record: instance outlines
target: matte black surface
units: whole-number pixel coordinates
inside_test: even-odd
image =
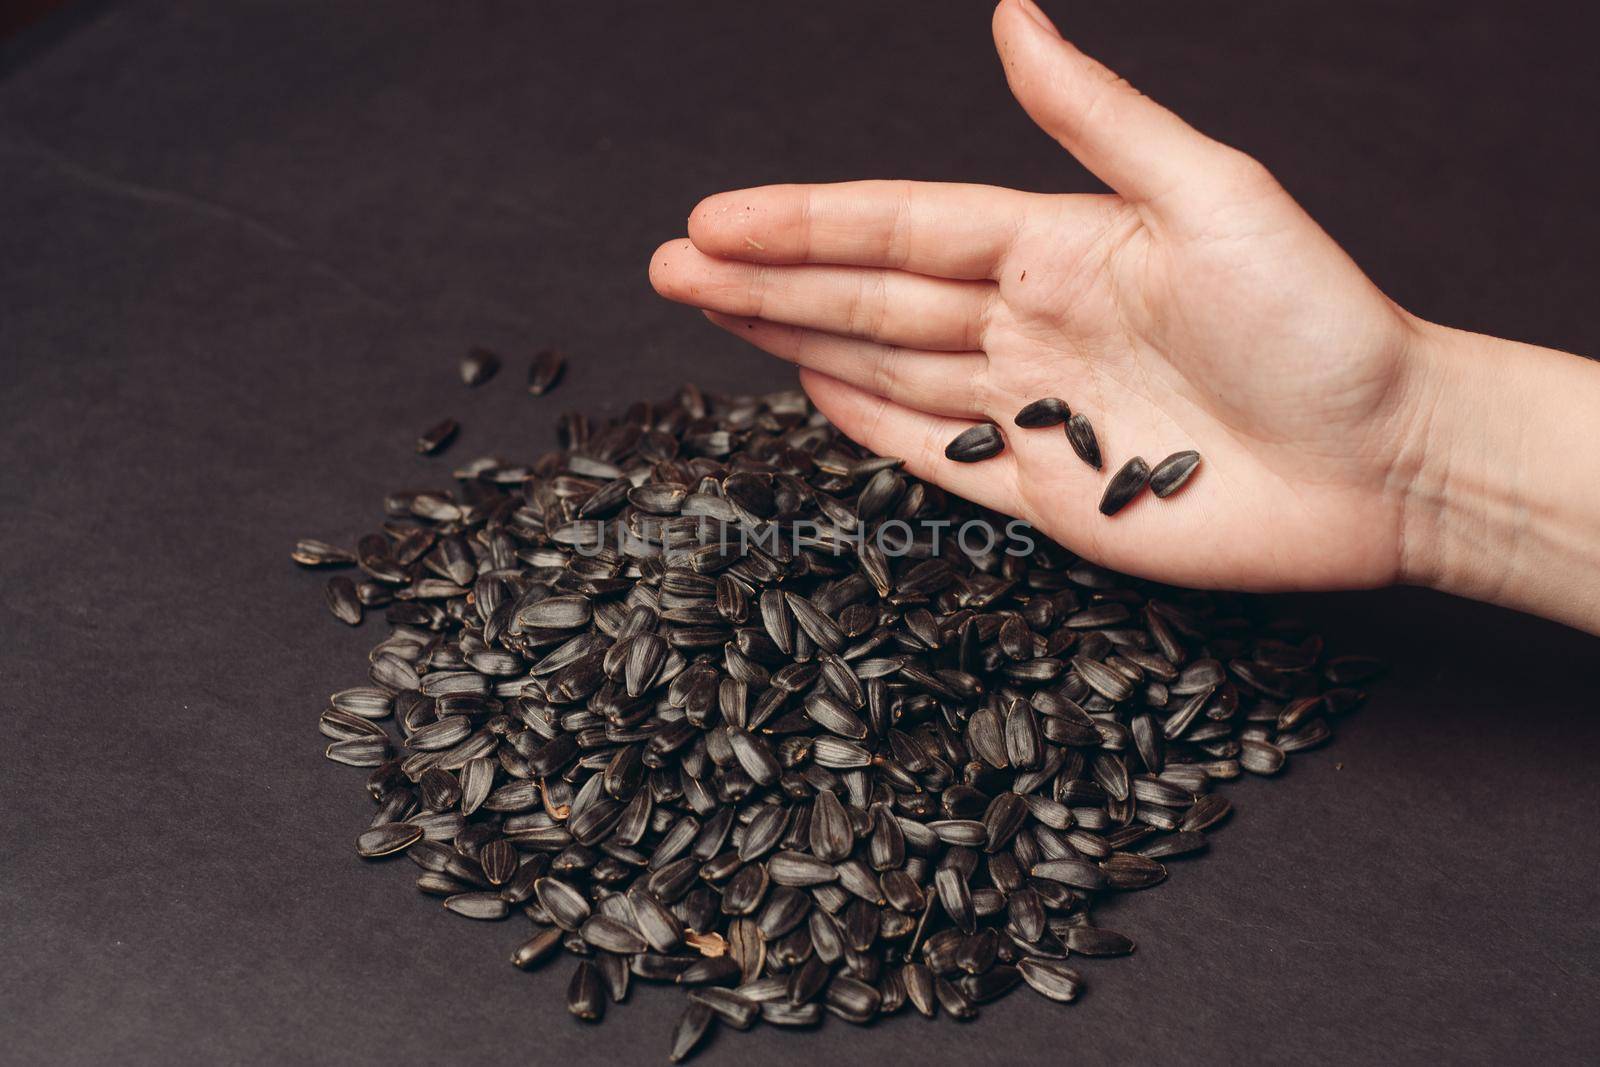
[[[491,450],[528,457],[548,446],[559,410],[609,411],[692,378],[728,391],[782,387],[789,372],[649,293],[645,259],[704,192],[762,181],[902,176],[1081,190],[1094,185],[1012,105],[990,48],[987,3],[436,3],[192,3],[70,6],[6,47],[0,98],[0,790],[0,1061],[17,1064],[663,1062],[679,994],[644,988],[597,1029],[575,1024],[559,1006],[570,964],[526,976],[505,962],[527,924],[471,924],[414,892],[412,864],[365,865],[351,845],[370,813],[359,772],[323,761],[314,721],[328,692],[360,681],[375,628],[345,629],[322,606],[321,578],[294,569],[287,550],[302,535],[349,542],[374,525],[385,489],[445,481],[451,461]],[[718,1035],[701,1063],[1574,1061],[1600,1053],[1597,641],[1546,624],[1417,592],[1302,598],[1302,611],[1403,664],[1328,749],[1297,757],[1283,780],[1231,788],[1239,811],[1209,853],[1104,917],[1141,942],[1131,960],[1086,961],[1090,993],[1066,1009],[1019,992],[964,1025],[906,1017],[876,1028]],[[1594,353],[1599,103],[1588,26],[1517,4],[1203,3],[1048,4],[1068,35],[1200,126],[1262,156],[1397,301],[1437,320]],[[565,385],[540,401],[521,392],[526,356],[552,342],[573,354]],[[511,357],[489,387],[463,390],[454,363],[475,342]],[[409,454],[415,434],[450,413],[465,427],[443,460]]]

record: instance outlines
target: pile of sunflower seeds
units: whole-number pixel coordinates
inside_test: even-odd
[[[564,415],[560,447],[525,467],[484,458],[457,469],[454,488],[391,493],[382,526],[349,552],[317,540],[298,543],[292,557],[306,567],[359,567],[328,582],[329,607],[345,623],[382,608],[390,633],[371,651],[368,683],[334,694],[319,720],[330,760],[365,769],[376,812],[354,844],[364,858],[406,855],[420,868],[416,886],[465,918],[523,923],[511,961],[524,970],[572,954],[568,1010],[594,1022],[637,981],[682,986],[688,1005],[669,1042],[674,1062],[692,1054],[714,1028],[811,1027],[830,1014],[859,1025],[906,1009],[964,1019],[1017,986],[1068,1003],[1085,987],[1070,957],[1126,955],[1134,943],[1090,918],[1097,900],[1163,882],[1169,860],[1198,853],[1231,805],[1208,790],[1215,781],[1281,771],[1289,754],[1327,741],[1331,720],[1359,705],[1376,660],[1325,657],[1321,639],[1291,622],[1258,618],[1248,599],[1167,588],[1110,573],[1037,538],[1026,551],[949,534],[958,525],[1003,522],[849,443],[796,394],[712,398],[689,386],[665,404],[636,404],[608,427]]]

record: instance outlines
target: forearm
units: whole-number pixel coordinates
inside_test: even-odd
[[[1600,634],[1600,363],[1548,349],[1424,324],[1418,328],[1417,426],[1406,465],[1407,499],[1402,568],[1407,581],[1537,614]]]

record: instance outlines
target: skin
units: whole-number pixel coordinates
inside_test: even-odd
[[[690,213],[687,236],[662,245],[651,259],[650,280],[664,297],[703,308],[712,322],[800,368],[801,383],[821,411],[853,439],[879,453],[900,456],[911,473],[1031,524],[1073,551],[1117,570],[1188,586],[1278,590],[1421,584],[1529,610],[1600,633],[1600,464],[1580,427],[1600,424],[1600,368],[1578,357],[1449,330],[1417,319],[1390,301],[1254,159],[1202,135],[1068,43],[1030,0],[1003,0],[993,14],[994,39],[1013,93],[1035,122],[1114,191],[1110,195],[1038,194],[993,187],[896,181],[771,186],[712,195]],[[1205,458],[1184,489],[1162,501],[1146,493],[1109,520],[1097,508],[1107,477],[1134,454],[1149,461],[1194,448]],[[1096,426],[1106,469],[1096,472],[1073,455],[1060,428],[1020,430],[1011,417],[1040,396],[1060,396]],[[983,419],[999,424],[1009,445],[999,457],[972,465],[944,459],[945,444]]]

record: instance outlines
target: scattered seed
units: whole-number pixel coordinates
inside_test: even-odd
[[[479,347],[473,347],[461,361],[459,370],[463,383],[469,387],[475,387],[488,381],[497,373],[501,365],[499,357],[489,350]]]
[[[531,395],[540,396],[551,390],[558,382],[564,369],[565,361],[563,356],[553,350],[543,350],[534,356],[529,369],[527,389]]]
[[[417,438],[416,451],[421,454],[428,455],[436,454],[444,449],[453,439],[459,431],[459,423],[453,418],[445,418]]]
[[[340,567],[354,565],[357,557],[352,553],[322,541],[310,539],[298,540],[290,556],[299,565],[309,567]]]
[[[594,963],[588,960],[580,960],[570,980],[567,992],[567,1009],[573,1015],[584,1022],[598,1022],[604,1014],[605,1000],[600,974]]]
[[[357,595],[355,583],[349,578],[342,576],[336,576],[329,579],[326,589],[326,595],[328,606],[335,617],[351,626],[359,625],[363,615],[363,607]]]
[[[509,906],[497,893],[481,892],[468,892],[445,898],[444,905],[446,909],[465,917],[480,920],[497,920],[505,918],[509,913]]]

